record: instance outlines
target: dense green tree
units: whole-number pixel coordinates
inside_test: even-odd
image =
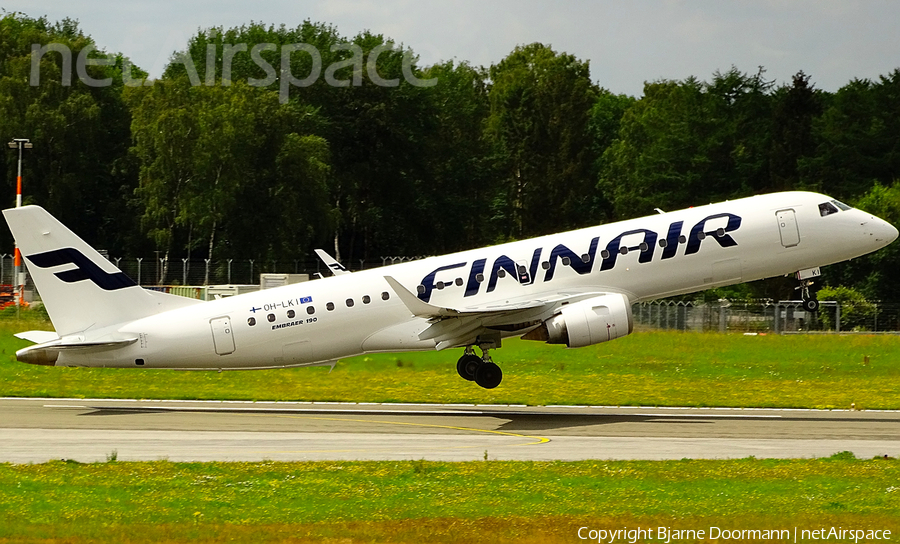
[[[316,115],[293,104],[279,104],[276,93],[242,84],[230,86],[192,86],[183,78],[176,78],[133,90],[133,152],[142,164],[137,194],[143,204],[145,228],[166,257],[174,250],[179,254],[205,244],[207,258],[248,255],[270,259],[277,252],[283,258],[301,257],[315,237],[314,225],[320,225],[327,214],[327,184],[330,167],[328,144],[322,138],[295,131],[303,126],[303,117]],[[217,239],[221,242],[222,251],[215,253]]]
[[[590,175],[596,159],[589,137],[591,114],[599,89],[590,79],[588,62],[579,60],[570,54],[558,53],[545,44],[535,43],[525,46],[517,46],[511,54],[490,69],[490,108],[485,134],[492,144],[497,175],[494,201],[495,229],[507,237],[521,237],[547,233],[590,223],[591,194],[594,190]]]
[[[800,71],[792,77],[792,86],[783,86],[777,90],[772,98],[773,102],[771,148],[768,153],[771,179],[770,187],[772,190],[811,189],[815,190],[820,188],[819,180],[803,178],[803,165],[815,155],[816,143],[813,131],[813,122],[822,113],[824,96],[821,92],[814,89],[809,76]]]
[[[110,65],[74,21],[51,22],[4,11],[0,17],[0,138],[29,137],[35,145],[26,157],[26,200],[41,204],[92,242],[119,255],[148,255],[154,248],[175,260],[186,256],[212,259],[303,260],[315,246],[328,247],[350,264],[380,256],[440,253],[644,214],[776,190],[819,189],[900,225],[900,68],[875,80],[854,80],[834,94],[815,89],[811,77],[799,71],[789,84],[775,87],[763,73],[715,72],[707,83],[695,78],[647,83],[640,99],[604,91],[590,80],[588,63],[539,43],[519,47],[488,69],[452,61],[421,68],[412,50],[368,30],[346,39],[331,25],[306,21],[295,27],[258,25],[200,30],[172,59],[161,79],[141,85],[144,74],[117,54]],[[827,268],[825,283],[853,287],[870,299],[900,300],[890,276],[900,263],[900,252],[891,246],[873,255]],[[793,297],[791,281],[774,281],[742,288],[740,296]],[[0,153],[0,169],[8,178],[0,197],[13,202],[16,157]],[[98,61],[83,67],[76,60],[85,55]],[[37,65],[32,64],[32,45],[41,50]]]
[[[810,183],[817,183],[821,190],[836,197],[849,200],[859,197],[871,187],[874,179],[887,186],[895,181],[900,170],[900,84],[900,68],[874,82],[869,80],[853,80],[830,97],[822,114],[813,121],[813,131],[818,143],[815,156],[804,161],[804,172]]]
[[[619,136],[605,152],[598,185],[611,200],[616,218],[632,217],[652,213],[653,208],[675,209],[708,202],[752,194],[768,186],[766,152],[768,146],[770,107],[766,92],[770,85],[762,77],[763,71],[751,76],[733,69],[724,73],[717,73],[709,84],[690,77],[683,81],[665,81],[646,84],[643,98],[627,110],[621,122]]]
[[[41,204],[74,229],[88,233],[92,243],[118,253],[130,243],[134,225],[130,221],[127,203],[136,178],[127,154],[130,114],[122,98],[121,56],[114,58],[115,65],[92,65],[87,59],[106,60],[103,50],[90,52],[95,46],[93,40],[82,33],[75,21],[67,19],[53,24],[43,18],[33,19],[21,14],[4,12],[0,18],[0,139],[4,145],[13,138],[29,138],[35,147],[27,152],[24,163],[25,201]],[[8,150],[0,155],[0,168],[7,181],[2,192],[6,206],[14,203],[17,158]],[[46,49],[33,58],[33,46]],[[5,228],[2,237],[11,246],[11,240]]]
[[[425,138],[423,148],[423,178],[417,180],[415,185],[414,206],[422,212],[418,217],[417,229],[429,234],[422,242],[417,252],[429,254],[467,249],[484,245],[492,241],[489,206],[493,193],[494,174],[489,156],[490,144],[483,136],[484,124],[490,108],[487,93],[486,70],[465,64],[448,61],[429,68],[424,75],[428,78],[437,78],[438,84],[427,91],[429,107],[434,113],[433,127]]]
[[[709,158],[703,154],[702,141],[708,132],[707,98],[703,91],[703,84],[696,79],[690,78],[682,82],[665,81],[645,84],[643,98],[625,112],[617,138],[603,154],[604,169],[600,174],[598,186],[612,203],[614,216],[618,219],[646,215],[655,208],[672,209],[696,203],[697,195],[705,193],[704,175]]]
[[[432,211],[416,202],[429,177],[423,162],[428,139],[435,136],[436,102],[430,99],[431,88],[410,84],[408,75],[422,77],[412,52],[379,35],[365,31],[348,40],[341,37],[332,26],[307,21],[294,29],[257,24],[226,30],[219,28],[199,32],[184,51],[174,55],[164,77],[183,79],[193,85],[228,85],[243,81],[276,93],[280,101],[315,110],[319,123],[311,133],[326,140],[332,157],[328,185],[331,211],[319,230],[330,230],[336,254],[350,260],[369,258],[385,253],[416,253],[435,249],[428,230],[422,228]],[[282,59],[290,59],[290,81],[282,69]]]
[[[637,103],[637,98],[625,95],[617,95],[605,89],[600,89],[591,111],[589,126],[590,142],[592,146],[591,154],[594,158],[594,163],[590,179],[598,179],[601,174],[607,167],[605,160],[610,157],[604,154],[613,144],[619,134],[622,119],[626,111]],[[598,190],[592,192],[593,198],[590,216],[596,221],[605,220],[612,216],[612,203],[604,192]]]

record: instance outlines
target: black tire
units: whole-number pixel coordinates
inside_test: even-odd
[[[469,354],[463,356],[458,360],[457,369],[459,376],[468,381],[474,381],[476,372],[478,367],[483,364],[482,359],[474,355]]]
[[[497,387],[502,381],[502,371],[499,366],[494,363],[483,363],[477,370],[475,374],[475,382],[480,386],[486,389],[492,389]]]
[[[819,301],[816,299],[807,299],[803,301],[803,305],[804,309],[808,312],[817,312],[819,308]]]

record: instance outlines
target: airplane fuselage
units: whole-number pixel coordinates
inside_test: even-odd
[[[522,335],[556,314],[562,306],[604,294],[619,294],[632,303],[797,272],[854,258],[884,246],[896,237],[896,230],[878,218],[857,209],[838,209],[829,197],[813,193],[793,192],[752,197],[384,267],[174,309],[126,323],[104,332],[112,338],[133,338],[133,342],[104,349],[60,351],[56,365],[196,369],[268,368],[316,364],[368,352],[422,350],[472,345],[484,334]],[[429,306],[480,313],[456,332],[439,335],[426,333],[436,320],[417,316],[386,278],[393,278],[420,301]]]

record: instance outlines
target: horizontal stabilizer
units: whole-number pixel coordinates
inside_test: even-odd
[[[54,341],[59,339],[59,337],[54,331],[28,331],[14,334],[15,337],[38,344]]]
[[[17,360],[24,363],[42,365],[55,365],[60,351],[71,350],[99,351],[116,348],[128,345],[137,341],[136,336],[131,338],[90,341],[84,341],[80,338],[59,338],[55,340],[21,349],[16,352]]]

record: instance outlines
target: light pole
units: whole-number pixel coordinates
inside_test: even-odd
[[[29,139],[17,138],[7,143],[10,149],[18,149],[17,189],[16,208],[21,207],[22,203],[22,175],[23,149],[31,149],[33,146]],[[24,275],[21,271],[21,254],[16,243],[15,254],[15,280],[17,284],[17,307],[21,307],[23,301],[24,287]]]

